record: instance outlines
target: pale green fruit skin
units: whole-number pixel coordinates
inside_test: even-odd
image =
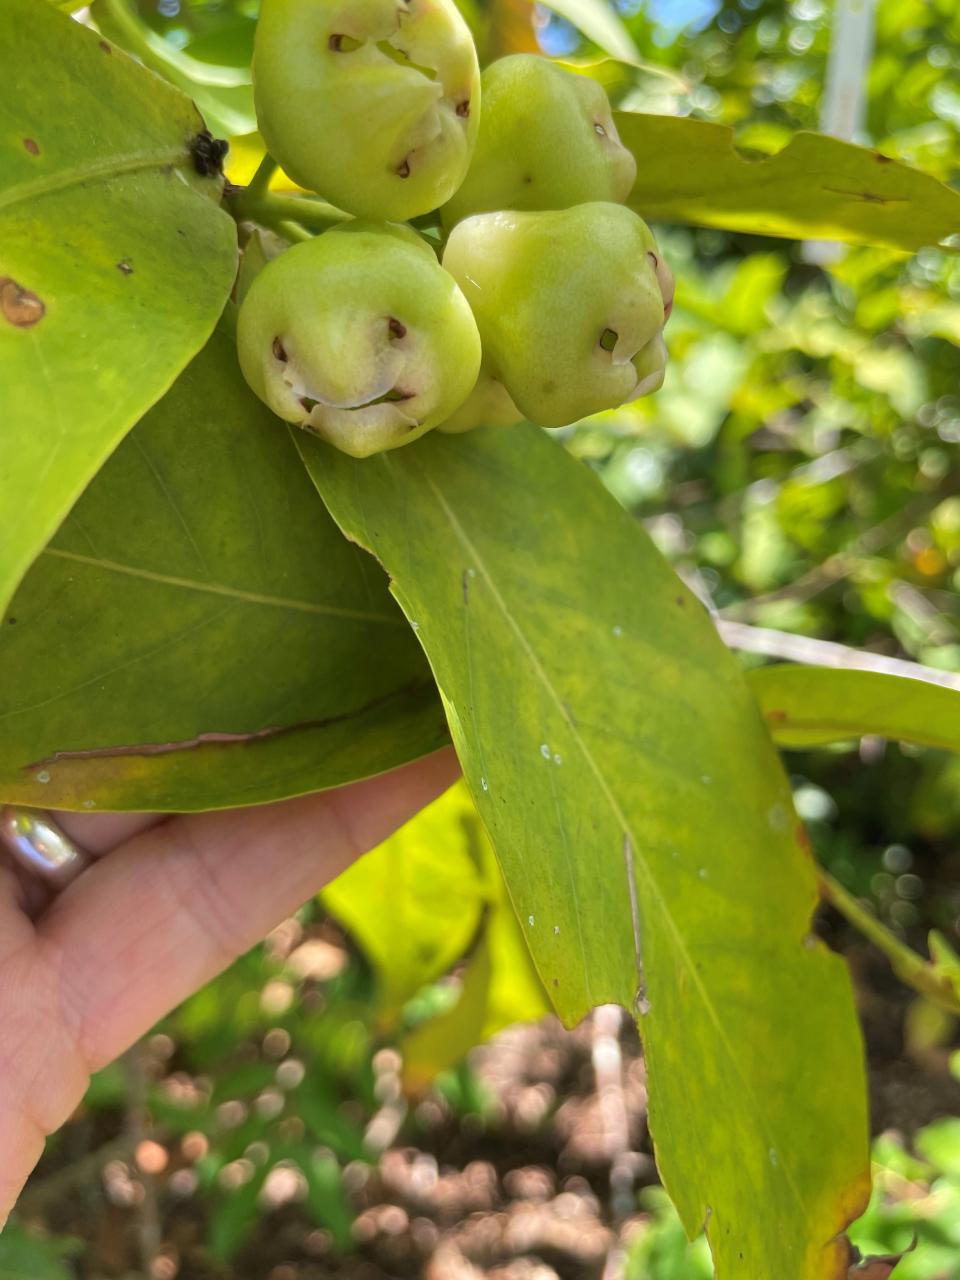
[[[592,201],[622,202],[627,198],[636,178],[636,159],[620,142],[605,89],[590,78],[572,73],[537,55],[516,53],[488,65],[482,76],[483,108],[474,156],[463,184],[441,212],[444,225],[449,228],[468,215],[487,211],[560,209]]]
[[[468,399],[446,420],[437,427],[438,432],[449,434],[461,434],[479,427],[496,427],[513,425],[523,420],[523,416],[511,399],[503,384],[491,377],[487,371],[482,369],[476,384]]]
[[[252,390],[281,418],[305,428],[352,456],[363,457],[410,443],[452,415],[475,387],[481,361],[480,337],[471,310],[453,278],[440,267],[432,251],[410,228],[360,226],[334,230],[291,248],[266,264],[250,284],[238,315],[238,351],[241,369]]]
[[[503,383],[520,412],[531,421],[548,428],[565,425],[656,390],[662,383],[666,356],[662,333],[669,307],[658,276],[659,255],[652,232],[638,216],[620,204],[592,203],[561,211],[488,213],[465,219],[450,234],[443,259],[444,268],[458,281],[473,310],[482,338],[486,373]],[[613,351],[604,350],[600,340],[608,329],[617,335]]]
[[[257,119],[269,151],[292,179],[344,210],[365,218],[402,221],[436,209],[454,193],[466,173],[475,141],[480,113],[480,74],[472,35],[452,0],[263,0],[256,34],[253,67]],[[330,48],[340,36],[343,50]]]

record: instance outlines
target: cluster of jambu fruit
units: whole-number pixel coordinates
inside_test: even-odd
[[[509,55],[480,73],[473,39],[453,0],[263,0],[253,60],[258,121],[270,153],[294,181],[351,216],[332,229],[282,251],[256,275],[241,305],[238,340],[241,368],[252,389],[279,415],[359,458],[411,442],[432,428],[453,432],[526,420],[556,427],[655,391],[662,383],[666,358],[662,332],[672,306],[673,281],[647,225],[624,204],[636,176],[635,158],[620,143],[605,90],[595,82],[535,55]],[[437,210],[432,238],[407,223]]]

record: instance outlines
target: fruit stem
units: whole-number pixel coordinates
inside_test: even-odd
[[[249,187],[229,190],[225,195],[224,204],[236,221],[253,221],[283,234],[281,223],[295,223],[315,233],[321,233],[349,219],[349,215],[324,202],[305,196],[288,195],[267,190],[263,185],[255,186],[261,175],[262,164]]]
[[[248,194],[258,196],[267,191],[270,181],[278,167],[278,163],[269,153],[265,153],[247,187]]]

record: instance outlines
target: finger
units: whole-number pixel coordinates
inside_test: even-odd
[[[93,813],[58,811],[51,811],[51,815],[61,828],[85,851],[96,856],[110,851],[133,837],[165,820],[166,815],[155,813]]]
[[[163,820],[166,815],[141,813],[90,814],[50,810],[51,818],[70,839],[76,842],[84,853],[100,856],[131,837]],[[4,850],[0,849],[0,927],[5,938],[9,936],[9,912],[20,913],[35,921],[48,908],[57,890],[36,874],[25,869]]]
[[[58,954],[65,1012],[86,1065],[93,1071],[118,1055],[173,1007],[223,969],[366,850],[374,846],[454,782],[459,770],[454,753],[449,749],[391,773],[341,789],[253,809],[175,817],[141,833],[87,871],[57,899],[38,928],[38,935]]]

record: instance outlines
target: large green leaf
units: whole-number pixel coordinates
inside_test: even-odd
[[[98,36],[41,0],[3,0],[0,34],[0,508],[0,609],[83,489],[124,434],[161,395],[210,334],[230,290],[236,266],[236,237],[231,219],[218,206],[222,180],[196,174],[188,148],[204,124],[190,101]]]
[[[405,1082],[416,1091],[443,1070],[457,1064],[471,1048],[512,1023],[535,1019],[550,1009],[509,901],[496,858],[465,784],[461,781],[336,879],[320,896],[325,908],[347,928],[375,970],[379,992],[381,1028],[396,1028],[407,1003],[425,987],[448,973],[473,945],[459,998],[451,1008],[419,1025],[401,1041]]]
[[[737,150],[732,129],[723,125],[687,118],[618,112],[615,119],[623,142],[636,155],[639,175],[628,202],[647,219],[686,223],[787,238],[821,237],[847,242],[881,245],[909,251],[940,244],[960,234],[960,194],[936,179],[877,152],[816,133],[799,132],[779,154],[751,160]]]
[[[892,740],[912,742],[951,751],[960,751],[960,690],[884,673],[780,664],[755,669],[749,675],[750,686],[761,707],[775,741],[785,747],[808,748],[872,735]]]
[[[485,907],[482,930],[462,975],[460,994],[452,1007],[414,1028],[399,1044],[403,1059],[402,1079],[407,1090],[417,1092],[428,1086],[441,1071],[454,1067],[475,1047],[515,1023],[536,1020],[551,1011],[548,997],[535,970],[521,926],[513,910],[492,845],[481,824],[465,784],[461,781],[450,793],[459,809],[459,841],[466,839],[483,872]],[[456,841],[456,832],[448,833]]]
[[[689,1233],[706,1225],[722,1280],[775,1276],[780,1280],[830,1280],[845,1274],[845,1246],[835,1236],[862,1207],[869,1187],[862,1045],[844,965],[808,934],[816,895],[813,867],[799,837],[786,778],[745,682],[698,602],[674,576],[645,534],[584,468],[533,426],[423,440],[360,464],[303,436],[297,442],[315,481],[343,530],[376,553],[391,574],[395,593],[430,657],[469,784],[490,834],[540,976],[568,1024],[600,1002],[615,1001],[638,1010],[648,1063],[652,1122],[662,1173]]]
[[[425,661],[375,562],[343,539],[308,480],[285,427],[249,392],[237,373],[234,342],[226,320],[205,349],[110,459],[28,575],[0,628],[0,797],[33,805],[130,809],[188,810],[267,801],[371,775],[429,751],[444,742],[443,716]]]
[[[404,1006],[421,988],[443,976],[464,955],[476,935],[487,897],[475,849],[482,837],[474,808],[460,786],[456,786],[333,881],[322,894],[323,905],[349,930],[373,967],[378,982],[381,1026],[392,1027],[399,1022]]]

